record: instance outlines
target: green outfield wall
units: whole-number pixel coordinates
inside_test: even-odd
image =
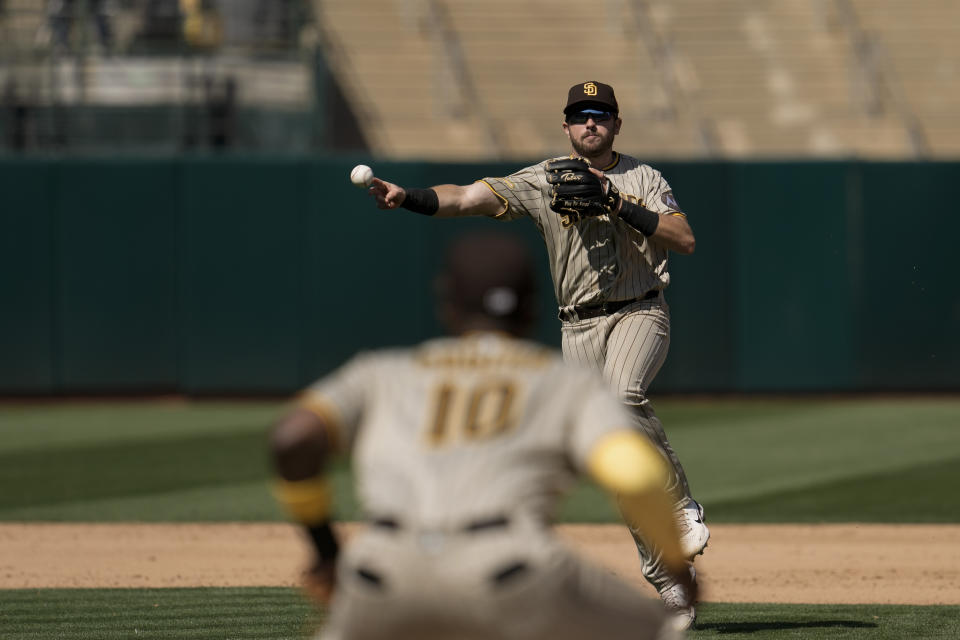
[[[445,242],[463,232],[493,228],[515,233],[529,243],[541,264],[542,314],[537,337],[559,346],[559,327],[542,242],[530,221],[433,220],[404,211],[382,212],[346,179],[351,166],[366,158],[112,158],[0,159],[0,395],[167,392],[194,394],[290,393],[360,349],[414,342],[437,332],[430,287]],[[696,254],[670,258],[673,283],[667,292],[674,322],[671,352],[652,392],[923,390],[960,389],[960,272],[954,246],[960,233],[960,163],[772,162],[654,162],[669,180],[697,235]],[[519,165],[481,164],[374,163],[379,174],[405,184],[467,183],[479,177],[509,173]]]

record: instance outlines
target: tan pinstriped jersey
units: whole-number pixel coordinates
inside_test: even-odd
[[[551,520],[557,500],[576,473],[583,472],[589,452],[603,434],[630,426],[630,416],[598,376],[563,363],[556,352],[536,344],[490,333],[479,333],[460,338],[439,338],[410,349],[383,350],[360,355],[308,389],[302,403],[335,424],[342,447],[352,450],[359,498],[368,516],[394,518],[408,528],[456,529],[471,522],[502,515],[527,517],[546,522]]]
[[[575,223],[549,209],[550,185],[546,182],[545,161],[504,177],[492,177],[483,179],[504,202],[506,207],[496,218],[510,220],[526,216],[532,218],[545,239],[558,303],[561,307],[605,301],[628,300],[643,296],[648,290],[665,288],[671,279],[667,270],[668,249],[650,242],[640,233],[619,219],[612,220],[607,216],[587,218]],[[666,181],[658,171],[629,156],[616,154],[614,164],[602,170],[623,196],[661,214],[682,214]]]

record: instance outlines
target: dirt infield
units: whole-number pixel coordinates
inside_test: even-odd
[[[712,525],[712,539],[706,554],[697,560],[705,601],[858,604],[960,604],[960,525],[848,525]],[[295,527],[285,524],[110,524],[0,523],[0,588],[186,587],[205,586],[290,586],[298,584],[298,573],[309,552]],[[632,542],[624,527],[613,525],[565,525],[559,531],[572,546],[634,584],[648,588],[640,575]],[[357,527],[345,526],[348,535]]]

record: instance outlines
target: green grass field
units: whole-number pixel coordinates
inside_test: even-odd
[[[656,408],[684,465],[697,498],[708,506],[711,522],[960,522],[960,453],[960,398],[735,400],[695,401],[672,398],[659,401]],[[288,406],[279,402],[128,403],[84,403],[49,405],[0,405],[0,520],[89,521],[255,521],[283,519],[268,492],[267,428]],[[572,492],[561,517],[567,521],[618,521],[608,499],[584,484]],[[358,516],[346,467],[340,464],[336,476],[338,514],[347,519]]]
[[[960,398],[891,398],[803,399],[713,400],[666,398],[655,405],[711,522],[889,522],[956,523],[960,515]],[[0,405],[0,521],[256,521],[284,519],[267,491],[270,475],[265,443],[267,428],[287,407],[280,402],[91,402]],[[302,638],[314,615],[295,591],[287,589],[171,589],[161,590],[0,590],[0,638]],[[744,605],[703,604],[694,638],[960,638],[960,607]],[[608,499],[587,484],[573,489],[560,518],[569,521],[618,521]],[[336,469],[337,511],[344,520],[358,516],[345,464]]]
[[[221,589],[63,589],[0,591],[0,636],[6,640],[90,640],[164,639],[303,640],[323,619],[296,590],[280,588],[225,588]],[[769,640],[787,638],[868,640],[944,639],[960,637],[960,607],[929,606],[923,607],[868,605],[850,606],[704,603],[699,608],[697,629],[689,633],[690,639],[725,638],[731,640]]]

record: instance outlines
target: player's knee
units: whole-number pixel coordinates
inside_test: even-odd
[[[642,414],[650,404],[644,389],[632,388],[617,389],[618,398],[632,411]]]

